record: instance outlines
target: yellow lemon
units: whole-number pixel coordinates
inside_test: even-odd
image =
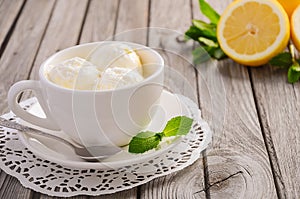
[[[273,57],[282,51],[283,51],[287,44],[290,36],[290,28],[288,16],[281,5],[277,1],[271,0],[236,0],[227,7],[221,17],[217,27],[217,37],[221,47],[228,56],[237,62],[245,65],[254,66],[258,66],[266,63]]]
[[[291,17],[291,37],[294,44],[298,51],[300,51],[300,4],[294,11]]]
[[[278,0],[278,1],[283,7],[289,16],[290,18],[295,8],[300,4],[300,0]]]

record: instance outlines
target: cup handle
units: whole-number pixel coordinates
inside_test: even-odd
[[[50,113],[50,111],[46,103],[42,94],[41,86],[39,81],[31,80],[24,80],[16,83],[9,89],[8,96],[8,103],[9,107],[17,116],[26,121],[38,126],[46,128],[52,130],[61,130],[53,119]],[[17,101],[19,95],[26,90],[33,90],[36,97],[37,97],[38,101],[42,108],[46,116],[46,118],[41,118],[34,115],[26,111],[22,108],[21,107]]]

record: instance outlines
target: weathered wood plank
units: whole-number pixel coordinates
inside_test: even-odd
[[[16,25],[15,29],[0,60],[0,74],[1,72],[0,81],[0,109],[2,114],[8,111],[6,98],[9,87],[15,82],[23,79],[27,79],[37,50],[39,46],[44,30],[46,26],[55,1],[48,1],[32,0],[27,2]],[[5,178],[5,180],[0,188],[0,198],[13,198],[15,199],[20,198],[24,199],[29,198],[32,193],[32,191],[23,187],[17,180],[17,179],[7,175],[6,176],[1,173],[1,178]]]
[[[4,171],[0,170],[0,187],[4,186],[5,181],[7,176],[8,176]]]
[[[197,102],[197,86],[195,82],[196,74],[191,62],[192,58],[191,52],[194,44],[191,41],[186,43],[183,36],[184,32],[190,26],[191,20],[191,12],[190,5],[185,1],[179,0],[177,1],[151,1],[150,27],[154,27],[149,29],[149,40],[148,45],[158,51],[163,56],[165,63],[165,86],[173,90],[173,92],[182,94]],[[169,13],[186,13],[183,15],[174,15],[171,17],[165,14],[166,10]]]
[[[276,192],[271,169],[268,159],[268,155],[265,147],[258,120],[252,93],[251,86],[246,68],[230,61],[220,61],[217,66],[220,70],[215,73],[207,73],[211,75],[222,75],[224,83],[226,95],[225,117],[222,131],[216,131],[214,135],[213,148],[207,152],[207,160],[210,185],[215,185],[210,188],[210,193],[211,197],[216,198],[222,197],[229,198],[276,198]],[[201,102],[203,109],[207,108],[205,100]],[[209,85],[209,89],[213,88],[217,91],[216,87]],[[209,64],[202,67],[214,67]],[[200,82],[200,92],[202,87]]]
[[[55,197],[44,195],[42,195],[38,198],[41,199],[63,199],[66,197],[62,198],[64,197]],[[86,199],[89,197],[83,196],[77,196],[73,197],[68,197],[68,199]]]
[[[7,177],[1,187],[0,196],[0,198],[6,199],[13,198],[28,199],[31,197],[32,191],[28,189],[21,186],[17,179],[9,176],[10,177]],[[1,191],[4,190],[6,191]]]
[[[147,41],[147,36],[148,30],[147,32],[148,14],[148,6],[149,0],[143,0],[135,1],[133,4],[131,0],[122,0],[121,2],[120,0],[119,10],[116,28],[114,38],[112,39],[119,41],[123,41],[139,43],[145,45]]]
[[[22,13],[19,19],[14,32],[10,39],[6,48],[1,58],[0,63],[0,71],[1,75],[0,80],[0,109],[2,114],[8,111],[6,98],[9,87],[14,83],[21,80],[28,78],[35,56],[48,21],[52,8],[54,4],[54,1],[38,1],[32,0],[27,2]]]
[[[137,196],[137,188],[133,188],[125,191],[118,192],[113,194],[104,195],[100,196],[90,197],[92,199],[117,199],[121,198],[128,199],[135,199],[137,198],[136,194]]]
[[[203,177],[201,174],[203,171],[203,166],[202,161],[198,161],[190,166],[174,174],[168,175],[169,176],[159,178],[152,181],[141,187],[141,198],[153,198],[157,199],[162,198],[205,198],[205,194],[203,181]]]
[[[190,63],[191,59],[191,51],[193,46],[192,42],[186,43],[182,42],[183,37],[182,34],[189,26],[191,21],[191,13],[190,4],[186,1],[181,0],[167,1],[152,0],[151,3],[149,25],[151,27],[163,27],[161,28],[150,28],[149,33],[149,41],[148,45],[158,51],[163,57],[165,61],[166,70],[165,75],[165,86],[174,92],[182,94],[189,97],[197,103],[197,90],[195,70]],[[201,158],[197,162],[181,171],[154,180],[141,187],[141,198],[205,198],[204,185],[203,163]]]
[[[3,0],[1,1],[0,2],[0,31],[0,49],[2,49],[2,46],[5,38],[15,21],[20,10],[24,2],[23,0]],[[1,54],[0,56],[1,58]]]
[[[278,70],[267,66],[261,68],[251,69],[252,84],[253,84],[256,100],[266,142],[271,160],[273,164],[274,175],[276,180],[279,194],[281,198],[300,198],[300,155],[299,157],[300,149],[300,117],[299,113],[300,101],[300,87],[299,83],[292,85],[287,83],[287,74],[285,70]]]
[[[113,0],[109,1],[105,0],[91,0],[87,15],[80,40],[80,43],[85,43],[95,41],[99,41],[106,40],[112,37],[114,33],[115,29],[116,20],[118,9],[119,1],[117,0]]]
[[[268,155],[264,142],[256,110],[255,104],[248,72],[246,67],[237,64],[230,60],[216,62],[209,62],[200,66],[198,71],[201,76],[199,79],[199,89],[201,105],[205,118],[209,120],[215,131],[212,148],[207,151],[207,160],[209,179],[209,195],[213,198],[276,198],[276,191]],[[219,2],[209,0],[208,2],[220,12],[229,4],[230,0]],[[193,1],[194,18],[200,19],[204,19],[199,10],[198,0]],[[210,96],[201,95],[202,90],[209,90]]]
[[[88,3],[88,0],[74,0],[72,1],[57,1],[50,20],[46,31],[42,41],[33,66],[32,71],[30,75],[30,79],[38,79],[38,71],[41,64],[49,57],[56,52],[69,47],[76,45],[78,41]],[[23,99],[27,98],[25,95]]]

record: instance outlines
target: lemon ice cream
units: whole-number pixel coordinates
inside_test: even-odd
[[[133,70],[137,70],[142,76],[143,73],[141,61],[139,57],[134,50],[130,46],[120,43],[122,44],[110,44],[102,45],[96,48],[90,55],[87,59],[89,61],[96,65],[100,71],[104,71],[108,68],[112,68],[116,67],[125,68]]]
[[[88,90],[107,90],[119,88],[139,82],[143,80],[142,71],[143,73],[142,66],[139,56],[135,52],[135,51],[125,44],[111,44],[102,46],[95,50],[87,59],[87,60],[79,57],[75,57],[54,65],[50,65],[47,75],[49,80],[56,84],[69,89]]]
[[[137,71],[127,68],[115,67],[113,68],[107,68],[102,74],[101,80],[100,81],[98,85],[98,89],[101,90],[106,90],[119,88],[136,83],[141,81],[144,79]]]
[[[63,87],[73,89],[73,88],[81,90],[89,90],[94,89],[98,82],[102,72],[98,71],[97,67],[84,59],[78,57],[74,57],[56,65],[53,65],[49,66],[50,70],[47,75],[48,75],[48,79],[54,83]]]

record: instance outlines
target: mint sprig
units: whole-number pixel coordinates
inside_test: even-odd
[[[208,61],[211,57],[219,60],[227,57],[219,45],[217,38],[216,30],[217,28],[217,24],[220,18],[220,15],[204,0],[199,0],[200,10],[210,21],[210,23],[207,23],[201,20],[196,19],[192,20],[192,26],[184,33],[188,39],[192,39],[198,42],[201,45],[195,49],[192,54],[194,58],[193,60],[195,64],[202,63]]]
[[[149,150],[157,148],[163,137],[180,136],[188,134],[191,128],[193,121],[194,120],[190,118],[185,116],[177,116],[168,121],[163,131],[164,132],[159,132],[157,133],[149,131],[147,131],[141,132],[132,138],[129,144],[129,149],[127,150],[131,153],[143,153]]]
[[[290,52],[283,52],[279,54],[272,58],[269,62],[270,65],[275,66],[280,68],[284,68],[288,69],[287,78],[288,76],[288,82],[290,83],[294,83],[300,80],[300,60],[295,58],[294,47],[292,44],[289,47]]]

